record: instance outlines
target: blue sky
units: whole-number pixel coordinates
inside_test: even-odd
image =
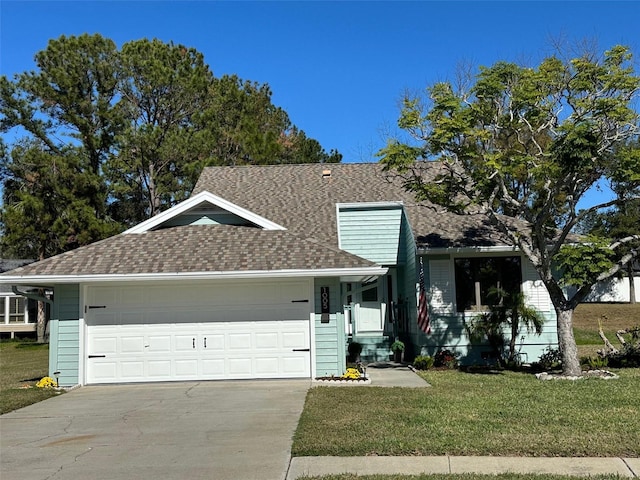
[[[374,160],[373,153],[384,145],[387,133],[395,131],[399,97],[406,89],[417,91],[436,81],[450,78],[460,61],[487,66],[499,60],[525,61],[532,64],[552,52],[552,39],[562,39],[570,43],[586,39],[596,41],[603,50],[615,44],[629,45],[640,56],[640,1],[592,1],[503,1],[323,2],[301,1],[256,2],[186,1],[28,1],[1,0],[0,5],[0,72],[8,76],[34,68],[33,55],[45,48],[48,40],[63,35],[99,33],[121,45],[126,41],[143,38],[156,38],[196,48],[202,53],[215,75],[236,74],[244,79],[269,84],[273,92],[273,102],[287,111],[293,123],[328,149],[337,148],[348,162]]]

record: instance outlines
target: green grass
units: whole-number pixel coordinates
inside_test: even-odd
[[[37,381],[48,374],[48,345],[38,344],[32,342],[2,341],[0,347],[0,415],[43,400],[59,394],[57,390],[36,388]],[[32,388],[22,388],[28,386]]]
[[[496,374],[473,374],[454,371],[429,371],[423,374],[433,388],[416,389],[363,387],[345,388],[318,387],[310,390],[294,439],[292,450],[294,456],[335,455],[439,455],[610,456],[640,456],[640,369],[627,369],[619,372],[620,378],[616,380],[588,379],[577,381],[540,381],[530,374],[511,372]]]
[[[592,480],[622,480],[622,477],[613,474],[607,475],[597,475],[585,477],[543,474],[522,474],[508,473],[506,474],[491,475],[475,474],[434,474],[412,475],[367,475],[361,476],[353,474],[348,474],[332,475],[317,477],[301,477],[302,479],[311,480],[577,480],[581,478]]]

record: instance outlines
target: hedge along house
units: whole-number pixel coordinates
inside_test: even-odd
[[[362,344],[365,361],[389,360],[390,344],[396,336],[405,340],[415,353],[432,354],[444,348],[458,350],[464,363],[480,362],[485,346],[472,345],[464,330],[465,320],[483,308],[487,286],[497,282],[523,290],[529,303],[537,307],[548,319],[542,336],[521,335],[521,354],[533,361],[545,347],[556,344],[555,318],[547,293],[530,264],[491,227],[472,218],[437,212],[417,203],[398,180],[384,173],[380,164],[309,164],[205,168],[189,199],[119,235],[0,275],[1,283],[53,287],[54,303],[50,333],[50,374],[58,376],[62,385],[179,380],[313,377],[344,373],[347,343],[354,340]],[[422,259],[430,304],[432,334],[426,335],[417,328],[416,317],[418,260]]]

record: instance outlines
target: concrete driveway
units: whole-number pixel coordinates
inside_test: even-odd
[[[289,462],[291,442],[310,384],[309,380],[246,381],[150,384],[84,387],[0,417],[0,478],[27,480],[86,480],[151,479],[156,480],[187,479],[242,479],[280,480],[285,478]]]

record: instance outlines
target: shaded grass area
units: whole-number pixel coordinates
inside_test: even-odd
[[[362,455],[430,455],[625,456],[636,457],[640,455],[640,371],[636,369],[621,370],[619,380],[584,379],[577,381],[540,381],[528,373],[502,372],[498,374],[472,374],[455,371],[429,371],[422,374],[433,388],[419,389],[367,387],[341,388],[317,387],[310,390],[294,439],[292,450],[294,456],[334,455],[339,456]]]
[[[3,341],[0,345],[0,415],[43,400],[59,394],[57,390],[36,388],[35,385],[40,379],[48,374],[48,345],[33,342]],[[28,386],[32,388],[22,388]]]
[[[332,475],[316,477],[301,477],[302,479],[311,480],[576,480],[582,478],[593,480],[621,480],[621,477],[614,475],[597,475],[585,477],[543,474],[521,474],[509,473],[507,474],[490,475],[472,474],[446,474],[402,475],[366,475],[360,476],[353,474]]]

